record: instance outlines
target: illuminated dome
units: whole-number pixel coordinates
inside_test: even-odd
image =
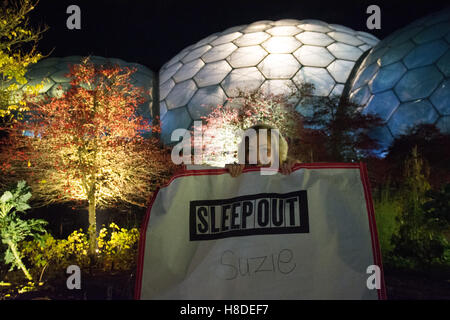
[[[40,91],[41,94],[46,94],[51,97],[55,97],[60,96],[61,92],[70,88],[70,79],[64,76],[69,72],[69,65],[80,63],[82,58],[81,56],[71,56],[63,58],[54,57],[43,59],[29,67],[26,76],[28,81],[22,88],[42,83],[43,87]],[[96,56],[91,56],[91,62],[95,64],[116,64],[122,67],[134,67],[138,70],[131,75],[132,83],[137,86],[142,87],[147,91],[152,90],[154,77],[153,72],[146,67],[136,63],[129,63],[117,58],[107,58]],[[137,108],[138,114],[148,119],[151,117],[152,98],[151,94],[145,96],[146,101]],[[61,84],[61,89],[58,88]]]
[[[170,143],[170,133],[177,128],[189,128],[193,121],[207,115],[211,108],[224,103],[227,98],[235,97],[237,88],[250,90],[260,88],[273,94],[289,93],[290,88],[305,82],[314,83],[316,96],[340,95],[356,60],[366,51],[378,42],[377,38],[365,32],[358,32],[346,27],[327,23],[317,20],[298,20],[287,19],[276,21],[259,21],[251,24],[234,27],[211,35],[184,49],[170,60],[161,68],[159,78],[160,82],[160,113],[162,121],[162,138],[165,143]],[[298,111],[303,112],[304,105],[294,101]]]
[[[450,133],[450,8],[420,19],[390,35],[373,48],[362,62],[353,79],[349,80],[351,99],[364,107],[363,112],[377,114],[385,121],[385,125],[371,133],[373,137],[378,138],[384,146],[389,146],[393,138],[406,132],[411,126],[421,123],[435,124],[443,132]]]

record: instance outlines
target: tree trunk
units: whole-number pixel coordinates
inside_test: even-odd
[[[95,196],[90,196],[88,200],[89,205],[88,209],[89,217],[89,238],[90,252],[91,254],[95,254],[97,248],[96,233],[96,201]]]

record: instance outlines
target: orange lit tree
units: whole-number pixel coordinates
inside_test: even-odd
[[[89,216],[90,253],[95,253],[96,243],[96,208],[118,203],[145,206],[151,193],[157,185],[171,174],[172,167],[168,152],[161,148],[156,138],[143,138],[141,134],[158,131],[156,127],[150,125],[141,117],[136,115],[136,106],[143,102],[143,89],[131,85],[129,79],[134,70],[112,66],[103,66],[93,65],[87,57],[81,64],[71,66],[68,76],[71,80],[71,88],[60,97],[42,100],[30,97],[33,102],[28,120],[18,126],[9,147],[13,147],[15,161],[10,161],[2,167],[10,172],[10,176],[19,175],[27,178],[38,201],[45,205],[57,202],[87,201]]]

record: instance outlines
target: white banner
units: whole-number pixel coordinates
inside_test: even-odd
[[[173,177],[169,183],[154,195],[142,227],[135,295],[136,299],[385,299],[385,293],[381,260],[366,170],[364,164],[297,164],[290,175],[261,175],[258,168],[245,169],[239,177],[233,178],[223,169],[187,170]]]

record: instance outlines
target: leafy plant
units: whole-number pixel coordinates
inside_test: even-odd
[[[32,195],[26,185],[25,181],[19,181],[16,188],[10,191],[5,191],[0,199],[0,235],[2,243],[6,244],[7,248],[4,257],[5,264],[11,264],[11,271],[16,267],[21,269],[24,273],[28,280],[32,280],[32,277],[22,261],[20,253],[18,249],[18,244],[29,236],[35,237],[45,232],[44,226],[47,222],[43,220],[34,219],[24,220],[19,217],[18,213],[23,212],[31,208],[28,203],[28,201]]]
[[[55,239],[52,235],[48,234],[41,238],[29,241],[24,241],[21,246],[21,252],[36,274],[40,274],[41,279],[46,270],[53,275],[65,270],[68,266],[73,264],[77,265],[82,269],[90,269],[95,268],[107,272],[129,270],[135,266],[139,236],[139,232],[137,228],[127,229],[118,227],[115,223],[111,223],[108,228],[104,227],[100,230],[98,238],[98,248],[94,256],[89,254],[89,243],[87,234],[80,230],[76,230],[65,239]]]
[[[404,182],[402,188],[401,199],[402,211],[399,217],[400,227],[398,233],[393,235],[392,242],[394,244],[393,255],[400,259],[410,262],[410,267],[421,267],[429,265],[435,262],[443,262],[445,250],[448,245],[442,233],[443,225],[436,218],[432,216],[437,211],[432,210],[429,201],[427,206],[432,213],[427,215],[424,211],[424,203],[427,203],[427,194],[430,194],[430,186],[427,180],[427,172],[422,159],[418,153],[416,148],[414,148],[409,158],[405,161]]]
[[[394,197],[389,195],[391,190],[387,185],[382,193],[381,199],[374,200],[375,214],[378,232],[378,236],[383,257],[386,257],[393,251],[392,236],[398,232],[399,226],[398,217],[401,212],[401,205],[399,202],[399,200]]]
[[[427,218],[437,224],[437,227],[444,229],[449,227],[450,222],[450,183],[449,183],[439,191],[431,190],[427,191],[426,196],[430,199],[423,204],[423,209]]]
[[[37,52],[37,43],[40,39],[42,35],[47,29],[46,27],[34,29],[30,27],[28,14],[35,8],[37,1],[29,0],[21,0],[8,4],[7,2],[0,7],[0,113],[0,122],[6,125],[23,118],[23,114],[27,109],[26,104],[19,90],[21,86],[27,82],[25,74],[29,65],[35,63],[42,58],[41,54]],[[42,85],[27,86],[30,92],[38,90]]]

